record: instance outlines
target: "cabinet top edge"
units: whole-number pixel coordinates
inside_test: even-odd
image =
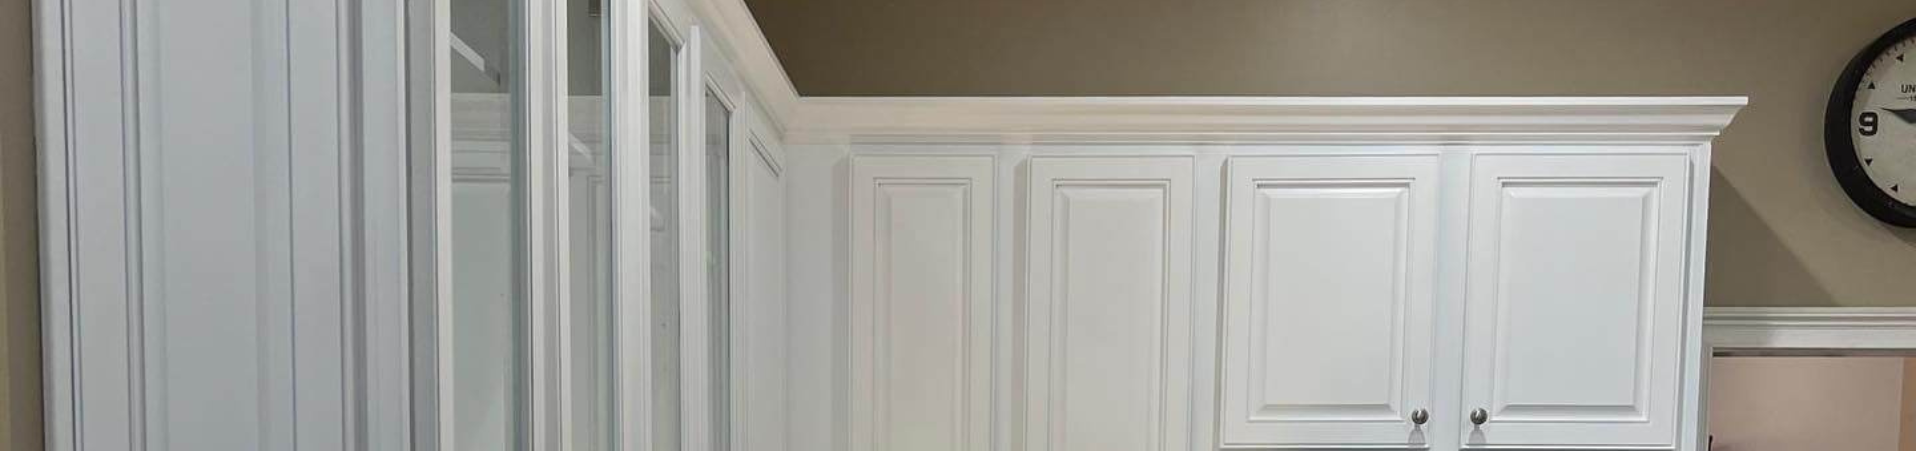
[[[1123,136],[1202,135],[1265,136],[1255,140],[1326,139],[1340,141],[1388,136],[1393,138],[1438,137],[1446,141],[1503,141],[1511,138],[1533,139],[1539,136],[1626,137],[1655,141],[1705,143],[1717,136],[1748,101],[1747,97],[1017,97],[833,98],[805,97],[787,130],[789,139],[804,142],[843,142],[882,136],[1025,136],[1042,142],[1048,136],[1100,136],[1123,140]]]
[[[824,106],[854,104],[879,105],[885,104],[1016,105],[1104,105],[1108,106],[1127,105],[1252,106],[1304,107],[1309,106],[1604,106],[1717,106],[1740,107],[1749,104],[1746,96],[1446,96],[1439,97],[1399,96],[1390,97],[1376,96],[1107,96],[985,97],[830,97],[808,96],[801,99],[802,106]]]

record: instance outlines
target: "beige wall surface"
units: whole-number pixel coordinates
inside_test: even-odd
[[[1900,399],[1901,411],[1899,427],[1902,432],[1899,437],[1898,451],[1916,451],[1916,358],[1903,358],[1903,381]]]
[[[1821,114],[1835,79],[1849,58],[1882,32],[1916,16],[1916,0],[1416,0],[747,0],[801,94],[816,96],[1015,95],[1373,95],[1377,96],[1466,95],[1747,95],[1752,101],[1716,145],[1709,243],[1708,305],[1719,306],[1916,306],[1916,232],[1875,222],[1849,202],[1831,176],[1821,146]]]
[[[0,0],[0,450],[30,450],[42,448],[41,366],[38,283],[36,154],[34,136],[34,116],[32,32],[30,0]]]
[[[1715,439],[1714,451],[1870,451],[1899,449],[1901,426],[1905,357],[1849,357],[1827,358],[1791,357],[1732,357],[1713,359],[1710,375],[1708,412],[1711,432]]]

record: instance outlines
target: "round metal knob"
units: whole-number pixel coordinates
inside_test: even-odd
[[[1481,408],[1477,408],[1470,412],[1470,419],[1473,424],[1478,425],[1482,425],[1488,421],[1489,415],[1485,409]]]
[[[1429,415],[1426,409],[1419,408],[1413,411],[1410,416],[1411,421],[1416,425],[1420,426],[1426,424],[1429,419]]]

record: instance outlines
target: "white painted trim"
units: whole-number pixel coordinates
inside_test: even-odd
[[[828,141],[841,136],[1033,135],[1035,140],[1318,141],[1336,142],[1389,140],[1448,141],[1467,139],[1477,142],[1587,139],[1597,141],[1627,140],[1703,144],[1716,136],[1747,101],[1739,97],[1673,97],[1669,98],[1613,97],[1338,97],[1197,97],[1133,98],[1093,97],[1085,98],[805,98],[786,135],[794,141]]]
[[[606,63],[610,122],[604,122],[611,130],[604,134],[605,149],[623,156],[612,159],[612,210],[614,226],[649,224],[649,141],[650,137],[647,84],[648,79],[650,8],[646,3],[608,2],[605,19],[607,36]],[[653,436],[650,410],[653,405],[651,279],[650,261],[651,245],[649,226],[639,226],[636,232],[610,234],[614,249],[612,267],[620,274],[613,276],[613,311],[618,323],[614,329],[616,364],[616,423],[619,450],[649,449]]]
[[[120,177],[105,177],[87,184],[95,189],[81,191],[78,186],[92,174],[82,169],[100,165],[107,174],[125,171],[121,146],[127,145],[134,125],[125,123],[131,92],[111,96],[87,95],[80,68],[72,67],[71,45],[80,39],[108,43],[101,34],[117,27],[83,27],[76,23],[117,24],[127,20],[122,11],[57,0],[35,2],[36,83],[39,168],[41,303],[44,356],[45,449],[52,451],[84,451],[92,444],[123,449],[144,448],[134,430],[141,421],[138,403],[140,369],[129,360],[136,352],[138,331],[127,317],[131,302],[93,302],[98,306],[89,310],[84,300],[90,296],[109,295],[130,296],[130,265],[125,264],[129,225],[114,216],[87,221],[80,217],[89,204],[120,203],[94,208],[110,215],[127,201],[125,181]],[[86,137],[98,137],[107,148],[87,153],[81,144]],[[81,326],[88,322],[121,325],[92,331]],[[104,71],[116,76],[121,67],[110,66]],[[96,109],[90,114],[78,107],[84,103]],[[92,242],[92,251],[82,245]]]
[[[1688,425],[1687,434],[1677,437],[1680,450],[1709,451],[1709,434],[1707,426],[1707,375],[1710,351],[1704,341],[1702,319],[1706,301],[1705,292],[1709,197],[1714,145],[1708,142],[1697,147],[1687,169],[1690,173],[1688,201],[1692,203],[1686,210],[1688,217],[1686,223],[1689,249],[1685,252],[1684,294],[1685,304],[1683,308],[1680,400],[1679,424]]]
[[[704,139],[704,109],[706,45],[708,37],[690,14],[676,17],[689,27],[681,48],[673,86],[678,114],[676,147],[679,172],[676,176],[678,200],[678,251],[680,351],[679,356],[680,447],[689,450],[710,450],[714,441],[711,336],[710,280],[706,256],[708,245],[705,144]]]
[[[526,439],[528,450],[564,450],[570,396],[568,348],[570,291],[568,152],[551,152],[571,147],[567,127],[567,30],[565,22],[567,2],[508,2],[517,12],[518,41],[524,50],[517,54],[510,92],[519,99],[512,119],[521,133],[512,138],[520,144],[524,192],[513,193],[524,201],[523,233],[525,290],[524,309],[527,337],[524,374],[527,386]]]
[[[1717,350],[1761,351],[1766,350],[1801,350],[1843,352],[1892,351],[1916,350],[1916,307],[1714,307],[1706,309],[1704,316],[1704,339],[1707,345]]]
[[[453,443],[451,409],[453,397],[448,383],[453,369],[450,352],[444,352],[443,345],[452,341],[452,323],[440,320],[451,310],[452,294],[448,285],[452,278],[451,251],[451,192],[452,176],[451,96],[450,4],[441,0],[407,0],[404,37],[405,69],[408,123],[405,130],[408,145],[407,202],[408,299],[405,344],[410,356],[410,445],[403,449],[439,451]]]
[[[357,57],[358,135],[360,188],[351,191],[357,196],[360,233],[355,244],[360,253],[347,264],[359,267],[358,314],[351,319],[362,331],[356,342],[361,375],[357,387],[357,436],[363,440],[360,450],[395,451],[414,449],[413,396],[412,301],[411,230],[408,211],[413,208],[408,171],[413,152],[409,151],[408,81],[406,51],[408,2],[391,2],[374,5],[362,5],[356,10],[358,46],[348,53]]]
[[[744,0],[693,0],[695,9],[700,15],[707,30],[734,59],[733,64],[739,77],[760,102],[773,129],[783,132],[789,127],[788,121],[799,117],[798,106],[802,100],[757,24]]]

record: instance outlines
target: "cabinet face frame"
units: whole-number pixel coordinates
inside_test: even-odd
[[[1174,451],[1189,448],[1193,294],[1189,274],[1193,247],[1193,163],[1190,157],[1145,157],[1043,156],[1030,159],[1028,267],[1023,344],[1024,441],[1028,451],[1069,451],[1103,449]],[[1125,375],[1143,391],[1133,403],[1088,409],[1072,391],[1096,389],[1132,394],[1111,383]],[[1150,316],[1127,318],[1146,327],[1106,328],[1124,306],[1108,303],[1129,300],[1126,292],[1145,292],[1155,296],[1154,306],[1132,306],[1132,313],[1151,312]],[[1129,423],[1086,431],[1073,415],[1098,415],[1108,422]],[[1074,363],[1090,365],[1105,374],[1085,379],[1073,378]],[[1155,246],[1126,248],[1126,238],[1147,238],[1144,233],[1155,233]],[[1110,216],[1107,221],[1083,225],[1073,223],[1073,214]],[[1121,239],[1106,243],[1080,242],[1066,232],[1103,235],[1085,237]],[[1148,340],[1144,347],[1108,342],[1120,339]],[[1104,302],[1100,308],[1088,309],[1072,305],[1079,302]],[[1073,289],[1095,291],[1088,297],[1076,298]],[[1075,322],[1091,315],[1106,324]],[[1158,261],[1127,261],[1125,257],[1152,257]],[[1122,213],[1147,215],[1120,220]],[[1126,362],[1138,368],[1109,368]],[[1079,261],[1078,257],[1109,257]],[[1141,409],[1124,413],[1120,408]]]
[[[1693,344],[1690,287],[1690,155],[1674,151],[1600,155],[1574,152],[1487,152],[1475,154],[1472,164],[1464,331],[1463,404],[1452,414],[1468,417],[1474,409],[1486,409],[1489,421],[1481,426],[1460,423],[1464,448],[1495,447],[1559,448],[1598,447],[1677,447],[1681,411],[1697,399],[1685,386],[1693,374],[1686,349]],[[1608,256],[1636,261],[1632,293],[1636,304],[1626,309],[1582,301],[1587,308],[1576,318],[1558,318],[1556,333],[1586,334],[1602,331],[1576,322],[1627,318],[1636,332],[1624,351],[1581,340],[1529,344],[1509,336],[1524,323],[1540,324],[1570,307],[1561,304],[1527,313],[1552,315],[1512,323],[1516,303],[1561,302],[1539,294],[1566,285],[1575,287],[1559,295],[1587,297],[1609,290],[1610,294],[1586,301],[1621,298],[1620,283],[1580,286],[1619,273],[1597,269],[1560,274],[1571,261],[1552,254],[1526,256],[1517,254],[1580,244],[1565,240],[1559,247],[1537,239],[1554,240],[1562,234],[1510,229],[1518,221],[1540,221],[1539,227],[1557,227],[1589,233],[1580,241],[1625,240],[1586,250],[1593,260],[1599,250],[1636,249]],[[1595,386],[1617,378],[1564,372],[1560,363],[1525,369],[1512,360],[1520,357],[1532,364],[1553,359],[1557,348],[1580,348],[1579,359],[1629,358],[1632,381],[1625,385]],[[1633,210],[1638,218],[1630,228],[1585,228]],[[1531,277],[1504,277],[1510,271],[1544,271]],[[1592,383],[1563,391],[1566,378]],[[1563,277],[1550,284],[1537,284],[1552,274]],[[1585,210],[1567,209],[1573,201],[1587,204]],[[1535,382],[1514,378],[1519,375],[1546,377]],[[1503,244],[1512,240],[1528,243],[1513,249]],[[1533,213],[1511,210],[1526,203]],[[1505,260],[1528,257],[1517,267]],[[1616,367],[1605,364],[1590,371]]]
[[[1299,448],[1341,446],[1422,448],[1431,446],[1432,414],[1440,412],[1435,403],[1437,329],[1435,248],[1438,239],[1439,155],[1411,154],[1294,155],[1231,158],[1226,178],[1225,275],[1221,354],[1220,446],[1227,448]],[[1383,389],[1383,393],[1325,393],[1327,381],[1291,380],[1284,385],[1311,387],[1289,395],[1311,399],[1286,405],[1259,405],[1276,378],[1288,372],[1308,373],[1328,366],[1367,376],[1382,375],[1384,385],[1340,389]],[[1348,297],[1372,284],[1351,280],[1338,284],[1334,274],[1300,275],[1299,279],[1272,280],[1280,264],[1290,273],[1307,272],[1317,264],[1349,269],[1368,262],[1371,275],[1388,274],[1387,293],[1368,292],[1366,297]],[[1336,325],[1287,322],[1284,308],[1331,314],[1357,312],[1354,306],[1330,306],[1326,303],[1377,301],[1388,303],[1385,310],[1361,310],[1374,316],[1344,317]],[[1387,225],[1379,231],[1310,223],[1319,214],[1350,220],[1358,212],[1387,214]],[[1324,247],[1323,239],[1347,246],[1388,245],[1359,249],[1384,260],[1355,260],[1361,255]],[[1287,201],[1300,210],[1295,218],[1272,209]],[[1361,367],[1358,357],[1379,358],[1385,367]],[[1410,418],[1421,409],[1427,422],[1420,428]],[[1368,344],[1360,355],[1348,352],[1350,343]],[[1367,236],[1336,236],[1336,232],[1369,232]],[[1308,337],[1280,328],[1310,329]],[[1305,254],[1272,255],[1281,248]],[[1292,340],[1278,344],[1273,337],[1288,337]],[[1307,259],[1284,264],[1277,259]],[[1376,327],[1389,335],[1379,340]]]

